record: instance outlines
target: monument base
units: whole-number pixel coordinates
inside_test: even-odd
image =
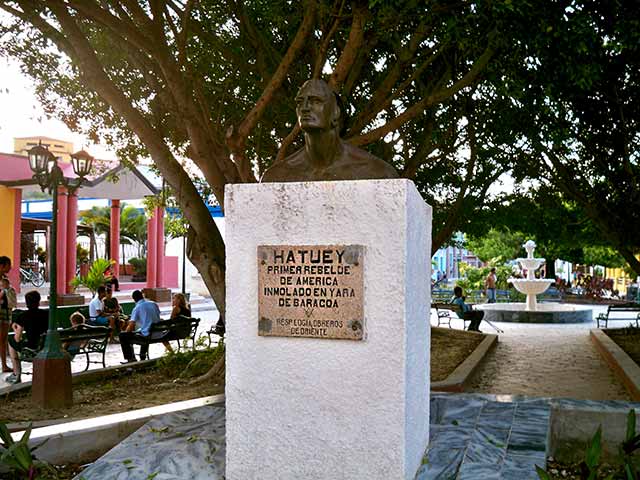
[[[172,298],[172,294],[171,289],[165,288],[143,288],[142,292],[145,298],[160,303],[167,302],[171,302]]]
[[[58,409],[71,407],[73,403],[72,392],[72,385],[70,361],[69,358],[60,358],[44,359],[36,357],[33,361],[32,402],[42,408],[47,409]]]
[[[414,480],[428,443],[429,413],[430,290],[431,212],[412,183],[405,179],[356,181],[247,184],[227,185],[225,199],[227,260],[226,413],[226,480],[297,480],[301,479]]]

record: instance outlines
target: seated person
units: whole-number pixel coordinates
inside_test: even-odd
[[[66,342],[62,344],[63,349],[67,351],[72,356],[78,353],[79,349],[83,347],[87,342],[86,340],[80,340],[78,341]],[[70,317],[71,328],[76,329],[81,328],[80,326],[85,324],[86,320],[84,316],[81,312],[75,311]]]
[[[48,325],[48,311],[39,308],[41,297],[37,291],[30,291],[25,294],[25,299],[27,310],[17,317],[11,325],[15,335],[9,338],[9,350],[13,366],[13,374],[6,378],[6,382],[16,384],[21,382],[21,363],[19,359],[19,353],[26,348],[36,351],[39,350],[41,335],[47,331]]]
[[[118,329],[119,332],[124,329],[125,323],[121,317],[123,314],[122,308],[119,304],[117,298],[113,296],[112,287],[106,287],[106,294],[103,300],[103,314],[114,317],[115,321],[115,325]]]
[[[135,305],[131,315],[131,319],[128,324],[125,332],[121,332],[119,336],[122,352],[126,362],[135,362],[136,360],[133,348],[133,343],[150,339],[150,328],[152,324],[161,321],[159,307],[155,302],[145,299],[140,290],[135,290],[132,295]],[[148,344],[142,343],[140,349],[140,357],[143,361],[148,358]]]
[[[185,295],[181,293],[177,293],[173,295],[172,304],[172,310],[170,315],[170,319],[176,319],[178,316],[191,317],[191,311],[186,301]],[[165,347],[167,351],[173,352],[173,349],[169,341],[164,341],[162,342]],[[174,332],[181,337],[188,334],[190,332]],[[167,332],[168,335],[171,332]]]
[[[471,322],[468,328],[469,331],[473,331],[480,332],[479,326],[484,316],[484,312],[479,310],[473,310],[471,305],[465,304],[465,298],[461,287],[457,286],[454,289],[454,297],[452,298],[450,303],[458,305],[460,309],[456,311],[458,317]]]
[[[116,276],[114,275],[112,266],[111,265],[104,271],[104,275],[106,280],[106,285],[111,287],[116,290],[114,291],[119,291],[119,282]]]
[[[104,309],[103,299],[106,297],[106,287],[104,286],[98,287],[96,295],[89,304],[89,323],[93,325],[104,326],[109,326],[111,330],[110,338],[113,339],[116,328],[116,319],[114,315],[107,315]]]

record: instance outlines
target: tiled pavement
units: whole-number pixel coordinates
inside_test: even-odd
[[[640,409],[640,404],[620,401],[592,401],[565,399],[539,398],[506,395],[452,394],[431,394],[430,442],[423,464],[416,476],[416,480],[538,480],[534,466],[545,467],[551,407],[627,411],[631,408]]]
[[[416,480],[443,480],[447,479],[466,480],[520,480],[537,479],[535,464],[544,467],[546,463],[547,436],[550,414],[549,400],[537,399],[521,399],[516,402],[497,401],[493,396],[435,394],[431,398],[430,443],[423,465],[416,476]]]

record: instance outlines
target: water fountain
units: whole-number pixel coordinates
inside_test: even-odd
[[[527,258],[518,258],[517,261],[527,274],[525,278],[509,278],[508,280],[520,292],[526,294],[526,303],[498,303],[478,305],[477,308],[485,311],[485,318],[491,322],[554,323],[575,323],[592,321],[592,309],[588,307],[558,303],[537,303],[537,295],[545,292],[553,282],[553,279],[543,279],[535,278],[535,272],[546,260],[542,258],[535,258],[533,254],[536,246],[535,242],[529,240],[523,246],[527,253]]]
[[[534,258],[533,253],[535,249],[536,245],[534,241],[530,240],[523,245],[527,254],[527,258],[519,258],[516,260],[527,273],[526,279],[509,277],[508,281],[513,284],[516,289],[522,293],[526,294],[526,306],[525,310],[530,311],[537,311],[537,300],[536,296],[546,291],[553,282],[552,279],[535,278],[535,272],[541,265],[545,263],[545,259],[541,258]]]

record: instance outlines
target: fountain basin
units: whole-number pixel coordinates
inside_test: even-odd
[[[584,323],[593,321],[593,317],[592,308],[586,306],[550,303],[545,303],[537,304],[537,309],[534,311],[526,310],[526,303],[494,303],[477,305],[474,307],[485,312],[484,319],[493,322],[538,323]]]
[[[538,269],[541,265],[545,263],[545,258],[519,258],[515,260],[524,268],[529,271],[534,271]]]
[[[508,281],[513,284],[516,289],[522,293],[535,295],[540,294],[547,290],[548,288],[554,281],[553,279],[529,279],[509,278]]]

